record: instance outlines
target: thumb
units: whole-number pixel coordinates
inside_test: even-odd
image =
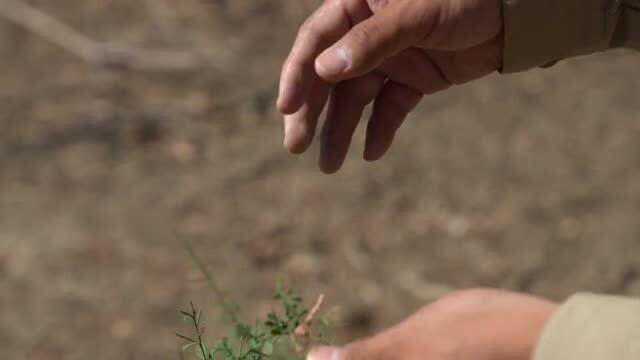
[[[355,26],[335,44],[326,50],[316,59],[315,66],[317,74],[325,80],[331,82],[337,82],[366,74],[381,65],[385,60],[425,39],[436,26],[440,12],[440,1],[407,0],[393,2],[371,17]]]
[[[317,347],[311,350],[308,354],[306,360],[344,360],[344,350],[340,348],[336,347],[323,346],[321,347]]]
[[[398,357],[389,351],[388,350],[392,348],[383,341],[379,341],[375,338],[353,342],[345,347],[337,347],[323,346],[312,349],[307,356],[307,360],[392,360]]]

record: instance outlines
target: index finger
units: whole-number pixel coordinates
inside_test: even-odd
[[[341,38],[353,25],[362,21],[372,15],[366,0],[326,0],[324,4],[301,26],[292,49],[282,69],[280,84],[280,90],[277,105],[280,112],[286,114],[292,114],[299,110],[309,93],[315,78],[315,70],[314,63],[317,56],[323,51]]]

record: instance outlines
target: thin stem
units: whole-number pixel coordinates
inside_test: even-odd
[[[210,289],[214,292],[220,303],[223,308],[224,312],[230,316],[233,323],[237,323],[239,318],[237,309],[233,306],[233,302],[229,301],[227,295],[221,289],[215,281],[212,275],[202,260],[196,253],[191,243],[189,242],[185,242],[185,247],[192,260],[198,269],[204,276]]]
[[[196,332],[198,345],[204,360],[208,360],[210,358],[209,357],[204,346],[204,342],[202,336],[202,332],[200,328],[200,317],[192,301],[190,303],[192,311],[192,318]]]

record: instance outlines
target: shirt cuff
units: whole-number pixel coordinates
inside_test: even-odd
[[[621,13],[622,0],[503,0],[504,37],[503,64],[502,73],[510,73],[522,71],[570,57],[592,53],[609,48]]]
[[[612,47],[623,47],[636,49],[640,49],[640,0],[625,0],[623,4],[617,26],[612,41]]]
[[[544,330],[535,353],[534,360],[540,360],[640,360],[640,300],[635,299],[587,294],[578,294],[569,299],[556,313],[551,319]]]

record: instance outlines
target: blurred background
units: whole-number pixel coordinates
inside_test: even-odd
[[[640,144],[638,55],[619,51],[563,62],[550,69],[509,76],[498,75],[427,98],[407,122],[389,156],[376,165],[360,161],[363,138],[360,131],[342,173],[325,177],[316,168],[317,147],[299,158],[288,155],[281,146],[281,121],[274,108],[279,68],[298,26],[317,4],[317,0],[55,0],[0,0],[0,323],[0,356],[4,359],[136,359],[179,358],[176,331],[184,328],[176,311],[194,300],[215,320],[218,313],[214,298],[183,248],[190,241],[223,288],[242,305],[248,319],[270,307],[276,279],[283,278],[310,300],[325,292],[329,308],[337,306],[342,320],[339,332],[344,341],[382,329],[450,290],[481,286],[502,287],[561,300],[577,290],[640,295]],[[208,331],[212,337],[223,331],[213,324]]]

